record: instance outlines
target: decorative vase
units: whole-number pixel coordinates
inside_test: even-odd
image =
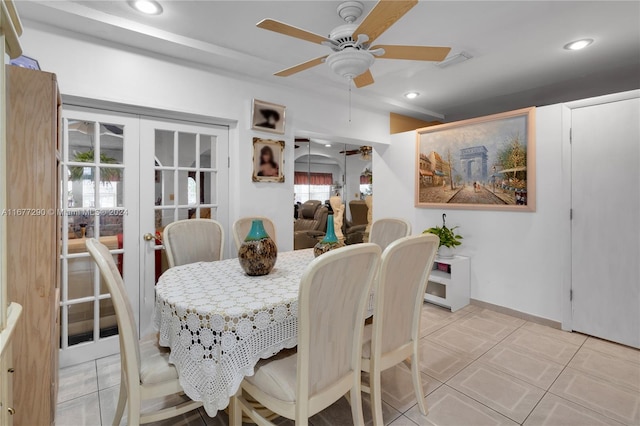
[[[334,224],[334,219],[333,215],[328,215],[327,224],[327,231],[323,239],[315,245],[314,250],[314,256],[317,257],[331,250],[339,248],[344,247],[345,244],[338,239],[335,233]]]
[[[443,245],[439,247],[438,252],[438,257],[446,259],[450,259],[454,257],[455,257],[455,249],[450,247],[447,247]]]
[[[241,266],[248,276],[260,276],[269,274],[275,265],[277,257],[277,247],[275,243],[265,231],[262,220],[253,220],[249,233],[240,247],[238,254],[239,261]]]

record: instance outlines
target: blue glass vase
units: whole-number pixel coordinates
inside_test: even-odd
[[[315,245],[314,250],[314,256],[317,257],[331,250],[339,248],[344,247],[344,243],[338,239],[335,233],[334,223],[334,219],[333,215],[328,215],[327,224],[327,231],[323,239]]]
[[[260,276],[269,274],[275,265],[277,258],[277,247],[275,243],[265,230],[262,220],[253,220],[251,228],[240,248],[238,254],[239,261],[241,266],[247,275],[254,276]]]

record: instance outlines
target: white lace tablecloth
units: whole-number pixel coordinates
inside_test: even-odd
[[[297,346],[297,318],[298,294],[300,279],[306,267],[314,258],[312,249],[279,253],[275,267],[269,275],[258,277],[247,276],[240,267],[238,258],[214,262],[203,262],[171,268],[160,277],[156,287],[155,324],[160,333],[160,345],[171,348],[170,360],[177,368],[183,389],[191,399],[203,402],[207,414],[212,417],[220,410],[227,407],[230,397],[235,394],[243,378],[254,374],[254,367],[261,358],[268,358],[283,349]]]

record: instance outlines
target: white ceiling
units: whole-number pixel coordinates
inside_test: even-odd
[[[474,56],[469,61],[442,69],[428,62],[377,59],[371,69],[377,83],[357,90],[355,100],[361,103],[374,103],[387,110],[424,118],[458,119],[533,105],[543,105],[625,90],[640,88],[640,1],[494,1],[422,1],[378,39],[377,44],[452,46],[451,55],[464,51]],[[18,2],[19,13],[27,21],[47,22],[68,30],[214,68],[219,72],[239,74],[271,84],[281,84],[321,93],[347,90],[347,82],[332,74],[325,64],[288,78],[272,77],[274,72],[327,53],[328,48],[256,28],[255,24],[263,18],[273,18],[323,35],[344,22],[336,15],[337,1],[174,1],[160,0],[165,12],[159,16],[145,16],[131,9],[125,1],[23,1]],[[581,38],[594,38],[593,45],[581,51],[563,50],[565,43]],[[402,96],[408,91],[418,91],[422,95],[410,102]],[[376,2],[365,1],[365,14]]]

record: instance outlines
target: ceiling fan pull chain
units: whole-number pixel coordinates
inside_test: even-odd
[[[352,85],[353,79],[349,78],[351,79],[348,79],[349,89],[349,113],[348,115],[349,119],[349,123],[351,123],[352,119]]]

